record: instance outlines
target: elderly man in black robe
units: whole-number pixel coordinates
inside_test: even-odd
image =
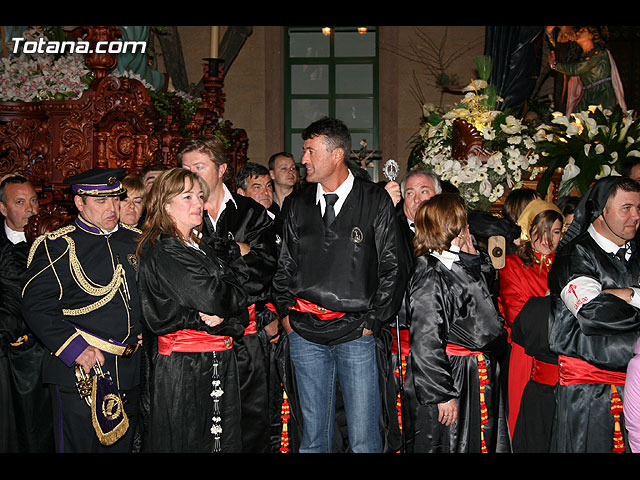
[[[556,389],[556,408],[551,441],[551,452],[583,453],[588,452],[619,452],[628,450],[622,405],[627,364],[633,356],[633,348],[640,334],[640,291],[639,287],[640,259],[633,240],[640,222],[640,185],[632,180],[618,176],[601,178],[581,200],[577,207],[574,219],[558,249],[547,281],[551,294],[551,312],[549,318],[549,346],[551,351],[558,355],[559,383]]]
[[[379,452],[383,450],[383,436],[380,428],[382,415],[375,337],[398,310],[407,279],[401,251],[404,247],[392,201],[384,190],[375,184],[356,178],[349,170],[347,162],[351,146],[351,136],[345,124],[334,118],[324,118],[313,123],[303,132],[304,152],[302,162],[306,169],[308,186],[292,199],[284,219],[283,241],[276,274],[273,282],[274,300],[289,341],[303,418],[303,436],[299,452],[328,452],[332,450],[336,384],[339,380],[346,415],[350,448],[354,452]]]

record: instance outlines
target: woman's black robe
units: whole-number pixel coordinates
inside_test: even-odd
[[[214,451],[214,436],[211,431],[213,415],[212,378],[214,374],[214,354],[210,352],[172,352],[169,356],[159,354],[157,337],[184,329],[204,331],[210,334],[237,337],[242,336],[245,326],[233,318],[248,305],[242,285],[243,278],[238,270],[232,271],[218,259],[213,251],[205,245],[201,251],[185,246],[172,236],[160,235],[154,245],[147,243],[143,248],[139,264],[138,285],[143,314],[145,358],[143,371],[144,383],[141,407],[144,427],[142,450],[146,452],[198,452],[209,453]],[[241,448],[239,385],[235,355],[232,349],[214,352],[218,363],[217,369],[223,393],[220,399],[222,426],[221,452],[239,452]],[[225,319],[219,326],[209,327],[200,319],[198,312],[217,315]]]
[[[482,354],[487,370],[488,384],[484,386],[484,396],[489,420],[484,426],[484,440],[488,453],[510,451],[504,405],[500,389],[500,369],[496,357],[506,346],[506,332],[503,319],[499,314],[485,282],[479,270],[475,271],[460,260],[453,263],[450,269],[433,255],[424,255],[417,258],[415,271],[408,285],[410,334],[410,349],[406,381],[407,420],[405,432],[408,452],[464,452],[481,453],[481,411],[478,357],[446,355],[446,345],[452,343]],[[456,398],[458,410],[458,420],[448,428],[438,421],[438,404]]]

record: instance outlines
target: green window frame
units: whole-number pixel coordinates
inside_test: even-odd
[[[379,97],[378,93],[379,63],[378,27],[367,25],[365,33],[360,33],[357,26],[287,26],[285,30],[285,147],[299,163],[302,155],[302,144],[301,133],[309,124],[325,115],[338,118],[347,124],[352,137],[352,150],[357,151],[362,148],[361,141],[366,140],[366,151],[377,151],[379,143]],[[379,157],[374,154],[370,159],[374,161],[369,173],[377,180],[377,164]],[[323,34],[323,28],[328,29],[328,34]]]

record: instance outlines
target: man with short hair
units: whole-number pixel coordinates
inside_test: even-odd
[[[3,233],[7,239],[15,244],[26,240],[24,230],[30,217],[38,213],[39,209],[39,202],[36,191],[31,183],[26,178],[16,175],[7,177],[0,183],[0,213],[5,217]]]
[[[268,163],[270,175],[274,182],[274,201],[280,209],[282,208],[284,200],[289,195],[294,192],[299,179],[297,167],[294,160],[293,155],[287,152],[280,152],[271,156]]]
[[[551,312],[549,318],[549,345],[552,352],[558,355],[559,379],[555,392],[557,406],[552,430],[551,451],[569,453],[628,451],[627,433],[625,429],[622,405],[627,364],[632,358],[635,344],[640,335],[640,288],[637,281],[640,270],[640,257],[633,242],[640,220],[640,185],[625,177],[613,176],[599,179],[581,200],[576,209],[574,220],[559,245],[548,278],[551,300]]]
[[[442,192],[440,182],[436,174],[427,170],[413,170],[404,177],[401,183],[402,204],[405,217],[409,222],[413,232],[414,230],[413,223],[417,210],[421,203]]]
[[[238,171],[236,175],[236,188],[238,194],[251,198],[262,205],[267,211],[272,220],[280,209],[274,202],[274,191],[273,187],[274,183],[269,171],[265,166],[250,162],[246,162]]]
[[[148,193],[150,190],[156,177],[161,173],[169,168],[163,164],[151,164],[143,167],[140,175],[144,186],[145,193]]]
[[[357,178],[350,172],[347,162],[351,146],[351,136],[345,124],[335,118],[324,118],[308,126],[303,132],[304,150],[302,162],[306,169],[308,186],[292,198],[284,220],[283,241],[276,274],[273,282],[274,300],[288,338],[303,417],[303,436],[299,452],[332,452],[336,386],[339,381],[345,405],[350,449],[354,452],[382,452],[383,446],[381,430],[382,410],[375,337],[396,313],[406,284],[406,269],[401,263],[402,244],[392,202],[386,192],[373,183]]]
[[[0,452],[44,453],[53,451],[53,437],[50,400],[48,390],[42,386],[40,369],[33,371],[34,365],[39,366],[45,350],[27,326],[22,313],[22,287],[26,270],[28,252],[30,246],[25,231],[29,218],[39,212],[39,201],[34,186],[25,178],[19,175],[8,175],[0,182],[0,212],[4,216],[3,227],[0,231],[0,333],[0,361],[8,388],[0,388],[3,393],[0,403],[7,413],[6,421],[0,433]]]
[[[227,172],[227,155],[222,141],[216,136],[195,138],[185,141],[177,156],[179,165],[196,173],[204,179],[209,186],[210,194],[205,204],[203,233],[216,252],[233,267],[248,270],[250,279],[244,286],[249,298],[245,335],[239,339],[234,339],[233,347],[237,355],[241,388],[242,430],[243,452],[266,452],[269,446],[269,431],[267,377],[264,348],[257,333],[264,327],[256,313],[255,305],[265,300],[269,293],[276,262],[276,248],[272,230],[272,222],[265,208],[250,197],[231,192],[224,182]]]
[[[119,223],[119,197],[125,191],[119,180],[126,169],[95,168],[65,179],[74,192],[74,204],[79,213],[72,224],[38,237],[31,248],[27,265],[26,285],[23,290],[23,309],[26,322],[51,354],[43,358],[43,382],[49,386],[53,406],[55,442],[57,452],[131,452],[138,410],[140,375],[140,354],[137,350],[141,332],[140,304],[135,281],[137,266],[135,251],[139,230]],[[76,383],[79,368],[90,376],[97,363],[109,374],[122,397],[123,403],[112,397],[105,397],[103,403],[98,396],[92,403],[99,432],[94,427],[91,408],[79,394]],[[107,447],[102,442],[112,442],[124,428],[128,416],[129,426],[123,436]]]

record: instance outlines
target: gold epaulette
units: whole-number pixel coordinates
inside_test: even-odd
[[[133,225],[122,223],[119,224],[124,228],[139,234],[143,233],[142,232],[142,230],[137,227]]]
[[[38,237],[33,243],[30,249],[27,261],[27,267],[29,266],[38,247],[45,239],[51,240],[55,240],[75,230],[76,227],[73,225],[67,225],[51,232],[48,232]]]

